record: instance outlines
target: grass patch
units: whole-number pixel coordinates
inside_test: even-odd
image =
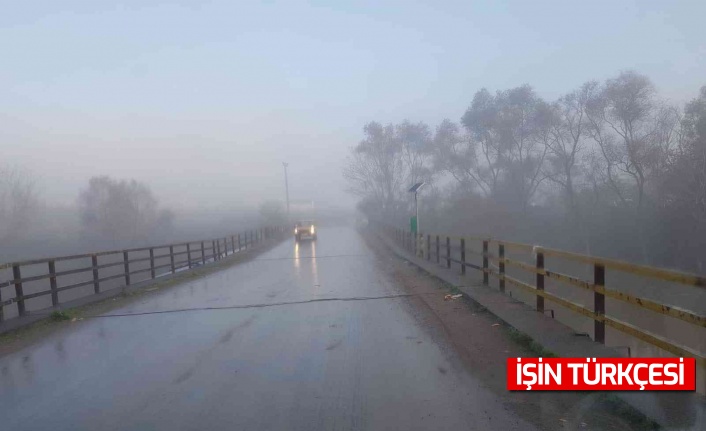
[[[560,356],[545,348],[540,344],[538,343],[528,335],[512,327],[508,327],[507,330],[508,336],[516,343],[538,357],[555,358]]]
[[[641,430],[657,430],[661,429],[660,425],[652,420],[630,405],[613,394],[601,394],[600,404],[610,413],[619,416],[628,422],[634,429]]]
[[[69,312],[65,311],[55,311],[50,314],[50,319],[53,321],[64,321],[72,319],[73,316]]]

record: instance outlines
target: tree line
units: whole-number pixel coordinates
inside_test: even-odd
[[[0,256],[3,260],[34,257],[48,253],[64,254],[88,248],[92,249],[129,247],[167,240],[172,235],[174,215],[172,211],[159,205],[158,199],[147,185],[135,180],[119,180],[104,175],[90,178],[86,186],[79,191],[75,204],[64,206],[52,206],[45,203],[31,174],[20,168],[0,164]]]
[[[406,189],[420,180],[429,183],[422,196],[421,221],[436,231],[489,236],[569,249],[586,253],[704,272],[706,236],[706,86],[693,100],[680,107],[659,96],[650,78],[633,71],[626,71],[602,82],[589,81],[551,102],[540,97],[529,84],[493,93],[485,89],[478,90],[458,122],[446,119],[433,128],[424,122],[391,124],[369,123],[363,128],[364,139],[352,149],[343,173],[351,192],[361,197],[359,208],[370,216],[404,224],[410,213],[411,196]]]
[[[248,207],[226,208],[205,208],[201,211],[183,211],[178,214],[161,204],[159,198],[146,183],[132,179],[119,179],[104,175],[92,177],[78,190],[75,198],[62,204],[50,204],[44,201],[41,188],[28,170],[0,163],[0,262],[59,255],[76,254],[102,250],[138,247],[168,243],[199,240],[233,233],[235,229],[250,229],[260,226],[284,225],[287,221],[284,204],[278,201],[264,201],[257,210]]]

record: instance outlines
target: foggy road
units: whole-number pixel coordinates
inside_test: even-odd
[[[156,292],[125,307],[107,313],[114,317],[88,318],[25,349],[0,358],[0,423],[3,429],[50,429],[54,430],[109,429],[355,430],[360,429],[534,429],[531,425],[512,415],[498,398],[466,371],[453,349],[415,318],[409,298],[395,297],[405,291],[388,276],[355,230],[346,228],[320,228],[318,242],[287,240],[251,261]]]

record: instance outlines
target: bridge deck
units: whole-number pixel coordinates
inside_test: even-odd
[[[0,421],[5,429],[320,429],[534,429],[530,425],[504,408],[504,402],[464,368],[456,352],[442,337],[437,337],[410,312],[410,299],[395,296],[405,291],[385,272],[355,230],[340,228],[321,229],[317,243],[287,241],[249,262],[167,289],[109,313],[112,317],[88,318],[25,349],[0,358]],[[336,298],[344,299],[392,296],[388,299],[309,301]]]

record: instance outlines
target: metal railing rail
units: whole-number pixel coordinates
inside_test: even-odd
[[[606,314],[605,297],[627,303],[636,307],[686,322],[697,327],[706,328],[706,316],[679,307],[630,294],[606,287],[605,276],[606,268],[651,279],[673,282],[706,289],[706,277],[677,271],[609,259],[526,244],[481,237],[461,237],[428,233],[415,236],[407,230],[387,226],[384,231],[410,252],[422,250],[419,256],[427,260],[434,259],[448,268],[454,263],[459,264],[463,275],[468,267],[482,271],[484,285],[489,285],[489,276],[497,277],[499,291],[505,292],[506,282],[536,296],[535,308],[538,312],[545,313],[545,299],[594,320],[593,340],[605,345],[605,327],[608,326],[677,356],[694,357],[701,366],[706,366],[706,358],[704,354]],[[545,278],[593,292],[593,307],[589,308],[544,290]],[[593,280],[589,281],[545,268],[546,255],[593,266]],[[505,270],[509,265],[535,275],[535,284],[530,284],[507,275]],[[508,248],[533,255],[534,264],[508,258],[505,254]],[[482,257],[482,264],[478,265],[467,261],[468,253]],[[467,250],[467,244],[475,242],[482,246],[482,252]],[[491,245],[497,247],[497,255],[489,251]],[[454,258],[451,250],[459,252],[460,259]]]
[[[170,274],[186,268],[203,265],[212,260],[217,261],[242,250],[249,248],[267,239],[278,237],[287,231],[284,227],[276,226],[247,231],[221,238],[191,242],[187,242],[128,249],[36,259],[0,264],[0,270],[12,268],[12,279],[0,282],[0,288],[14,286],[16,296],[3,300],[0,289],[0,321],[5,320],[4,308],[16,304],[18,317],[27,315],[26,300],[51,294],[52,307],[60,304],[59,292],[90,285],[94,287],[94,294],[101,293],[101,283],[115,279],[124,278],[124,286],[131,285],[131,275],[149,272],[151,280],[157,278],[157,270],[168,268]],[[91,265],[63,271],[56,271],[56,262],[76,261],[91,258]],[[43,280],[49,280],[48,290],[25,294],[23,284]],[[92,278],[86,281],[60,286],[60,281],[65,276],[92,272]],[[47,264],[47,272],[39,275],[22,277],[22,267]],[[101,269],[123,266],[123,271],[117,274],[100,277]],[[123,255],[119,261],[107,263],[98,263],[101,257]],[[150,267],[130,270],[131,264],[148,261]],[[131,258],[131,253],[142,252],[149,251],[149,257]],[[167,264],[155,265],[156,260],[170,258]],[[175,252],[174,248],[185,248],[185,250]]]

